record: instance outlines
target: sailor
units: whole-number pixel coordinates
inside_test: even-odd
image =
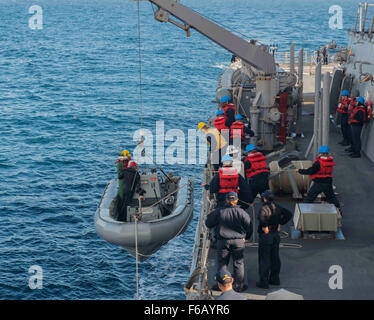
[[[250,186],[252,191],[253,197],[255,197],[260,194],[269,189],[269,183],[268,183],[270,171],[268,167],[266,162],[266,158],[261,152],[257,151],[257,148],[252,144],[248,144],[246,148],[247,155],[244,160],[244,168],[247,181]]]
[[[226,203],[225,207],[216,209],[210,213],[208,215],[205,223],[208,228],[214,228],[215,234],[217,238],[217,258],[218,272],[222,269],[227,269],[231,254],[233,259],[234,279],[234,291],[241,292],[247,289],[248,287],[244,282],[244,259],[245,239],[249,239],[252,234],[252,227],[249,215],[237,205],[239,200],[236,192],[232,191],[226,194]]]
[[[120,221],[126,221],[127,213],[127,207],[130,202],[132,199],[136,189],[137,185],[139,184],[140,176],[137,169],[137,165],[135,161],[131,160],[129,163],[128,167],[123,173],[123,198],[122,207],[120,211],[118,213],[117,220]]]
[[[233,284],[234,280],[231,274],[227,269],[223,268],[222,269],[218,271],[215,277],[215,279],[217,282],[218,287],[222,293],[220,296],[219,296],[214,300],[246,300],[246,298],[241,294],[233,290]]]
[[[342,146],[347,146],[351,144],[351,129],[348,122],[349,116],[349,112],[348,110],[350,106],[351,101],[349,98],[350,94],[348,90],[343,90],[341,95],[342,99],[339,101],[337,110],[336,111],[341,114],[341,128],[343,139],[339,144],[344,145]]]
[[[202,131],[205,134],[207,142],[209,146],[209,150],[211,158],[210,157],[211,162],[213,165],[215,170],[217,171],[220,163],[221,162],[221,158],[225,153],[228,143],[223,134],[222,136],[219,131],[215,128],[211,128],[207,126],[204,122],[200,122],[198,125],[198,129]]]
[[[310,175],[313,183],[309,190],[305,199],[304,198],[304,203],[313,203],[316,198],[320,193],[324,193],[328,202],[333,204],[340,209],[340,204],[334,193],[332,184],[333,174],[333,168],[336,164],[333,158],[329,154],[330,151],[328,147],[323,145],[318,150],[319,154],[311,167],[307,169],[295,169],[299,174],[306,175]]]
[[[259,214],[259,223],[258,227],[259,239],[258,248],[259,270],[260,281],[256,282],[256,286],[260,288],[268,289],[269,285],[280,285],[279,275],[281,267],[281,263],[279,253],[280,235],[279,237],[280,225],[286,224],[292,217],[292,213],[288,210],[275,203],[273,198],[273,194],[271,190],[267,190],[261,194],[262,205]]]
[[[232,157],[233,161],[232,167],[236,169],[239,173],[241,176],[245,177],[244,170],[244,165],[241,159],[240,149],[232,145],[229,145],[226,151],[226,155],[228,155]]]
[[[122,208],[123,196],[124,185],[123,178],[123,174],[128,165],[128,163],[131,159],[131,156],[129,151],[127,150],[123,150],[119,155],[117,160],[116,163],[115,161],[118,180],[118,187],[117,204],[117,208]]]
[[[214,127],[221,132],[221,130],[228,130],[229,128],[225,125],[226,119],[224,115],[224,114],[223,110],[218,110],[216,116],[217,114],[217,116],[214,121]]]
[[[222,96],[220,100],[220,105],[224,113],[226,120],[226,122],[225,123],[228,128],[230,128],[232,123],[235,121],[235,117],[236,109],[234,105],[234,104],[229,103],[230,99],[228,96]]]
[[[245,135],[246,133],[250,135],[252,137],[254,136],[254,132],[244,124],[243,120],[244,120],[242,116],[239,114],[235,116],[235,122],[232,123],[230,130],[230,141],[234,141],[234,139],[240,139],[239,141],[245,142],[246,140]]]
[[[365,106],[365,99],[362,97],[358,97],[356,100],[355,105],[349,117],[349,124],[351,125],[352,135],[352,152],[349,157],[356,158],[361,158],[361,136],[362,128],[367,119],[367,114]]]
[[[352,128],[350,124],[349,123],[349,118],[356,104],[356,100],[359,95],[359,91],[356,89],[352,89],[351,91],[350,98],[350,102],[348,108],[348,132],[350,139],[350,146],[344,150],[347,151],[345,152],[352,153],[353,151],[352,132]]]
[[[217,207],[221,207],[225,205],[226,194],[230,192],[234,192],[238,194],[240,199],[244,205],[243,204],[243,208],[248,207],[248,204],[252,205],[253,201],[252,193],[245,180],[239,173],[236,169],[232,167],[233,163],[232,157],[226,154],[222,159],[222,168],[219,169],[217,174],[211,180],[210,184],[202,184],[207,189],[209,189],[211,194],[217,194]]]

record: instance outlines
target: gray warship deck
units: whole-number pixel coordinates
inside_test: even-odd
[[[288,248],[281,248],[280,253],[282,264],[282,268],[280,276],[281,286],[272,286],[267,290],[256,288],[255,283],[258,279],[258,248],[245,247],[245,272],[246,282],[249,287],[245,293],[249,293],[260,299],[268,293],[282,288],[303,295],[305,299],[374,299],[374,207],[370,191],[373,189],[374,175],[374,168],[372,162],[364,156],[358,159],[349,158],[344,151],[345,148],[336,143],[341,140],[340,130],[331,125],[330,130],[330,148],[337,163],[334,173],[334,183],[339,200],[343,205],[343,225],[342,230],[346,240],[302,240],[282,239],[282,243],[294,243],[302,245],[300,249]],[[303,127],[305,139],[297,138],[299,150],[305,152],[313,132],[313,104],[303,106]],[[333,265],[340,265],[343,270],[343,289],[330,290],[328,282],[331,276],[328,269]],[[216,270],[216,250],[211,248],[208,257],[208,282],[210,288],[215,284],[214,277]],[[293,212],[295,207],[295,202],[278,199],[279,203]],[[290,224],[282,226],[282,230],[290,233]],[[258,198],[255,203],[259,204]],[[230,271],[232,267],[230,262]]]

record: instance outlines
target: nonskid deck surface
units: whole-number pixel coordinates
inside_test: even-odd
[[[257,248],[245,247],[245,266],[246,280],[249,287],[246,292],[257,295],[263,295],[281,288],[303,295],[305,299],[374,299],[374,204],[371,193],[374,183],[374,165],[365,156],[355,160],[347,156],[344,151],[345,147],[340,146],[337,142],[341,140],[340,130],[331,125],[330,128],[329,145],[337,164],[334,173],[334,182],[339,200],[343,205],[343,234],[347,240],[301,240],[283,239],[282,242],[289,243],[301,244],[302,248],[298,249],[290,248],[280,248],[282,267],[280,276],[281,282],[281,287],[272,286],[267,290],[256,288],[255,283],[258,279],[258,259]],[[312,135],[314,105],[304,105],[303,113],[308,115],[303,116],[304,139],[298,138],[297,142],[300,151],[305,152]],[[336,265],[341,266],[343,271],[343,289],[330,290],[329,279],[334,275],[329,273],[330,267]],[[208,275],[210,287],[214,284],[216,250],[211,249],[209,255],[210,266]],[[278,202],[293,212],[295,207],[295,202]],[[290,223],[281,229],[290,233]],[[230,270],[232,266],[230,262]]]

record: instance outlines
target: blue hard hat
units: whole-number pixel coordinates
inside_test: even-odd
[[[230,155],[226,155],[222,157],[222,162],[231,161],[233,161],[232,157]]]
[[[349,96],[350,94],[351,93],[347,90],[343,90],[341,94],[341,96]]]
[[[243,119],[243,118],[239,113],[237,116],[236,114],[235,120],[238,120]]]
[[[247,151],[245,152],[249,152],[256,149],[256,148],[253,144],[249,144],[250,145],[247,145],[245,150]]]
[[[223,115],[224,114],[223,110],[218,110],[216,115],[218,116],[219,115]]]
[[[330,151],[328,147],[328,146],[323,145],[319,148],[318,152],[321,153],[329,153]]]
[[[362,97],[357,97],[356,101],[362,104],[366,103],[365,102],[365,99]]]
[[[220,98],[220,102],[223,103],[227,102],[231,99],[227,96],[224,96]]]

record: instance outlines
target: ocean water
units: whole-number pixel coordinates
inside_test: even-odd
[[[135,259],[119,247],[107,243],[95,234],[93,217],[107,182],[115,176],[116,155],[124,148],[134,149],[133,133],[140,126],[137,30],[137,3],[127,0],[26,0],[0,0],[0,292],[0,299],[136,299]],[[191,38],[186,38],[183,31],[169,24],[161,24],[153,19],[152,6],[147,2],[140,2],[143,85],[143,125],[154,132],[156,120],[165,121],[165,130],[177,128],[186,133],[214,113],[215,107],[210,101],[214,99],[217,79],[223,67],[229,63],[232,55],[193,30]],[[287,0],[266,1],[232,0],[183,0],[184,4],[231,29],[267,44],[277,42],[280,51],[287,50],[293,40],[297,50],[302,47],[312,51],[335,38],[340,46],[346,44],[346,29],[353,26],[357,1]],[[194,237],[201,197],[201,165],[164,165],[176,174],[189,176],[194,179],[195,195],[195,207],[193,220],[185,233],[167,244],[149,259],[140,264],[140,298],[145,299],[184,299],[183,285],[188,278]],[[343,9],[343,29],[329,29],[329,9],[330,5],[340,5]],[[29,267],[37,264],[43,268],[43,289],[29,289]],[[43,30],[29,29],[30,5],[40,5],[43,10]]]

